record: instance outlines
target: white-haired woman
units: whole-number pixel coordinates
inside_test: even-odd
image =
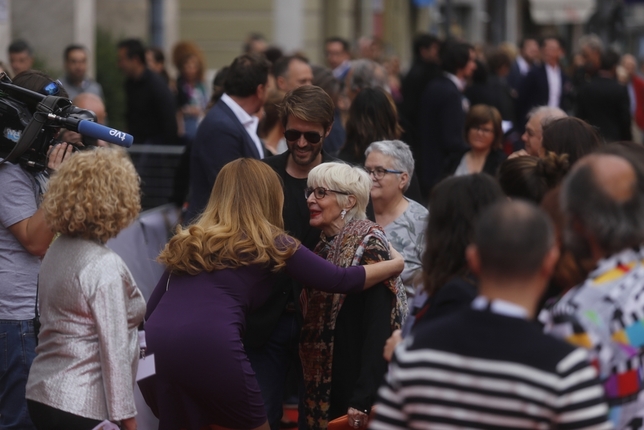
[[[424,233],[427,225],[428,211],[425,207],[413,200],[406,198],[404,194],[409,187],[414,170],[414,161],[412,153],[408,145],[400,140],[386,140],[371,143],[366,150],[365,171],[369,174],[372,181],[371,197],[374,210],[376,223],[383,227],[393,247],[404,256],[405,268],[401,276],[408,298],[414,297],[414,279],[422,270],[421,260],[424,247]]]
[[[307,428],[326,429],[328,421],[345,414],[349,416],[349,424],[356,428],[364,426],[375,398],[379,383],[386,370],[386,364],[381,353],[384,344],[393,330],[399,328],[407,312],[406,296],[399,276],[374,286],[370,291],[351,295],[325,293],[307,288],[303,291],[301,299],[304,316],[300,345],[300,354],[304,373],[305,393],[304,411]],[[381,227],[366,219],[365,211],[368,203],[371,184],[368,174],[362,169],[341,163],[322,163],[309,173],[306,193],[311,225],[322,230],[321,240],[315,249],[317,254],[341,267],[369,264],[389,259],[389,243]]]

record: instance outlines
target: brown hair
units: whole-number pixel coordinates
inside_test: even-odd
[[[322,88],[311,85],[305,85],[289,91],[285,96],[280,106],[280,117],[285,128],[290,114],[303,121],[321,124],[326,132],[333,125],[335,107],[331,98]]]
[[[195,57],[197,60],[198,65],[197,80],[200,82],[204,80],[205,67],[205,59],[203,53],[196,43],[189,41],[181,41],[176,43],[173,49],[172,58],[173,63],[179,72],[180,74],[184,65],[190,58]]]
[[[137,217],[140,211],[140,198],[139,177],[126,152],[120,149],[98,148],[94,150],[75,153],[55,172],[50,181],[48,190],[45,194],[42,206],[47,222],[55,233],[92,240],[98,240],[104,243],[109,239],[114,237]]]
[[[494,140],[492,145],[492,149],[501,149],[503,144],[502,118],[498,110],[494,107],[482,104],[478,104],[471,107],[465,119],[465,127],[464,129],[466,142],[469,130],[491,122],[494,129]]]
[[[280,177],[266,164],[257,160],[246,158],[240,158],[225,165],[217,176],[209,201],[202,215],[191,225],[185,228],[179,226],[175,235],[169,242],[159,256],[158,260],[173,271],[195,275],[201,272],[234,268],[256,264],[270,266],[275,272],[284,267],[286,261],[295,251],[298,245],[296,240],[286,236],[283,230],[282,212],[284,197]]]
[[[398,121],[398,113],[393,99],[383,88],[364,88],[357,94],[350,107],[346,125],[346,147],[354,149],[354,156],[358,159],[363,159],[365,151],[370,144],[376,141],[399,139],[403,131]]]
[[[571,166],[575,164],[577,160],[599,148],[602,144],[602,140],[598,131],[586,122],[580,119],[572,117],[565,117],[554,120],[543,129],[543,146],[545,150],[553,152],[557,154],[568,154],[569,158],[569,162]]]
[[[552,152],[547,152],[546,156],[542,158],[531,156],[522,156],[506,160],[501,164],[498,174],[498,180],[505,194],[509,197],[526,199],[538,204],[540,203],[546,193],[560,184],[569,169],[568,154],[558,155]]]

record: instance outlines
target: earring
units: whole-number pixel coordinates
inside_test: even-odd
[[[345,210],[344,208],[341,212],[341,219],[344,219],[346,214],[347,214],[346,208]]]

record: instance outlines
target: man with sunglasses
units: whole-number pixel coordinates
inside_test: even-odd
[[[301,241],[304,246],[313,249],[319,240],[320,231],[308,225],[310,216],[305,197],[308,173],[322,162],[336,161],[322,150],[324,140],[330,133],[334,119],[334,104],[328,94],[318,86],[304,85],[287,93],[281,105],[280,114],[285,131],[284,135],[288,146],[287,152],[264,160],[282,177],[285,198],[283,211],[284,227],[287,232]],[[275,285],[272,294],[263,307],[248,317],[244,344],[260,386],[267,411],[268,420],[272,430],[279,429],[286,380],[289,369],[295,369],[299,386],[302,380],[298,346],[301,318],[298,300],[302,287],[284,274]]]

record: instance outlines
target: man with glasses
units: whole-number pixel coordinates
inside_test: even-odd
[[[335,160],[322,151],[323,144],[332,127],[334,118],[334,104],[328,94],[318,86],[305,85],[288,92],[281,105],[280,114],[285,131],[284,135],[288,146],[287,152],[264,160],[282,177],[285,198],[283,211],[284,227],[287,232],[302,242],[303,246],[313,249],[319,240],[320,230],[309,226],[310,217],[305,196],[309,171],[321,163]],[[279,429],[286,380],[289,369],[294,368],[300,386],[302,378],[298,347],[301,319],[298,300],[302,287],[285,274],[274,286],[273,292],[262,308],[248,316],[244,344],[260,386],[267,411],[268,420],[272,430]]]

